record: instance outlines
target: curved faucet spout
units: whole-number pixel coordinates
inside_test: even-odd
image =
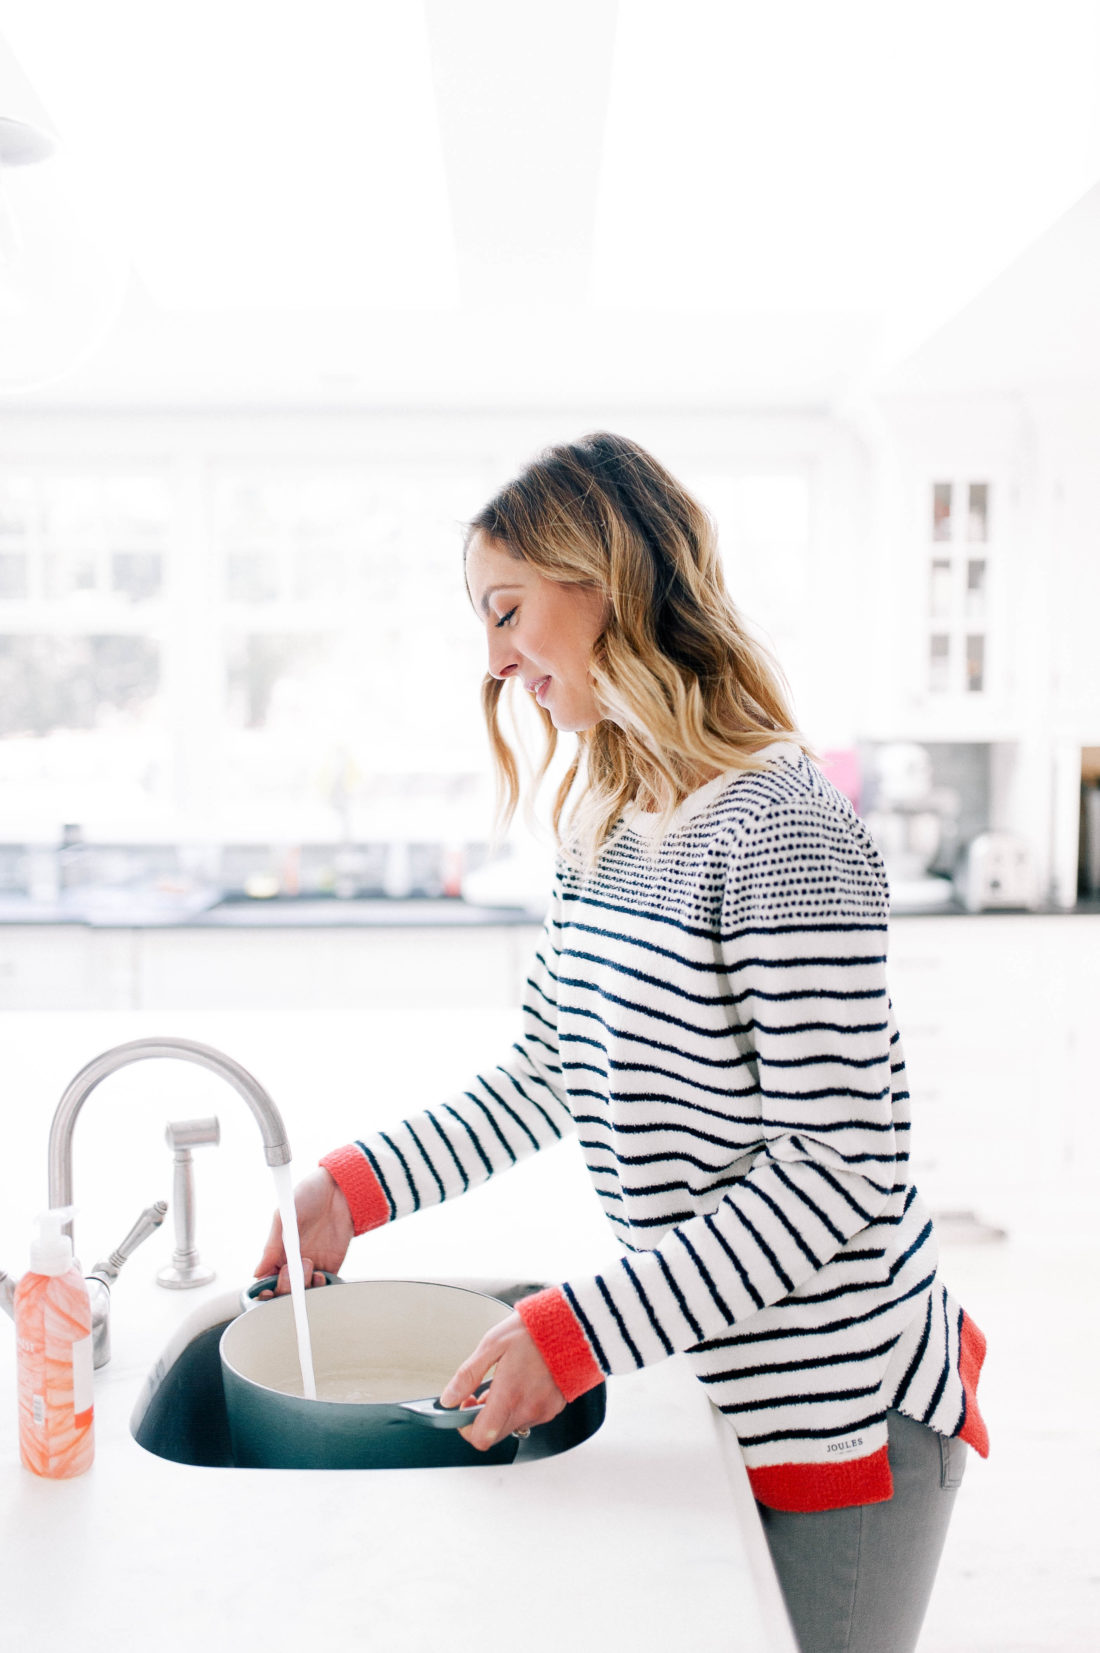
[[[263,1137],[266,1162],[272,1167],[290,1163],[291,1153],[283,1120],[265,1088],[236,1061],[211,1047],[184,1038],[143,1038],[109,1049],[86,1065],[68,1085],[55,1112],[49,1139],[49,1204],[51,1208],[72,1204],[72,1141],[76,1119],[89,1095],[106,1077],[126,1066],[146,1059],[177,1058],[203,1066],[226,1080],[243,1097],[256,1119]],[[72,1222],[65,1229],[71,1234]]]

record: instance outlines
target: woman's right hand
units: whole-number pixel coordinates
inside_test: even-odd
[[[320,1167],[295,1185],[294,1197],[306,1286],[324,1284],[323,1271],[338,1272],[354,1234],[354,1225],[346,1198],[327,1169]],[[276,1212],[263,1254],[255,1270],[256,1278],[278,1274],[275,1295],[287,1294],[290,1289],[281,1215]],[[259,1296],[271,1296],[270,1291]]]

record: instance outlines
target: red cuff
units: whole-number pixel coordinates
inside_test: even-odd
[[[964,1425],[959,1432],[960,1438],[974,1449],[983,1459],[989,1456],[989,1439],[987,1429],[978,1407],[976,1389],[986,1350],[986,1338],[973,1321],[963,1310],[960,1331],[959,1373],[963,1385],[966,1404]]]
[[[559,1287],[550,1287],[517,1303],[516,1308],[563,1396],[568,1403],[604,1380],[605,1375],[596,1363],[584,1331]]]
[[[346,1199],[353,1220],[355,1236],[387,1224],[393,1215],[388,1197],[363,1152],[350,1143],[327,1154],[318,1163],[331,1174]]]
[[[758,1502],[772,1509],[802,1513],[865,1505],[888,1500],[892,1497],[893,1483],[888,1457],[888,1446],[884,1446],[868,1456],[844,1463],[826,1463],[818,1464],[788,1463],[748,1469],[748,1477],[754,1496]]]

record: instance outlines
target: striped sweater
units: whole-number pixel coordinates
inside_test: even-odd
[[[588,871],[560,856],[550,908],[524,997],[522,1035],[505,1060],[444,1103],[324,1158],[348,1198],[358,1233],[460,1193],[575,1130],[597,1195],[625,1251],[616,1266],[529,1297],[518,1308],[567,1400],[606,1378],[682,1352],[737,1434],[756,1498],[777,1509],[811,1510],[870,1503],[892,1496],[885,1415],[891,1406],[986,1453],[987,1436],[974,1396],[985,1340],[939,1280],[933,1223],[908,1174],[910,1111],[904,1060],[886,984],[888,888],[878,851],[848,802],[795,746],[776,744],[762,770],[721,776],[687,799],[660,840],[643,814],[627,815]]]

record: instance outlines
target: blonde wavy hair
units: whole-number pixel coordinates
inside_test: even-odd
[[[625,437],[600,432],[545,450],[498,492],[467,526],[464,550],[480,534],[551,581],[597,590],[604,598],[604,625],[593,652],[589,676],[604,719],[578,735],[578,749],[556,792],[552,820],[559,842],[567,841],[586,863],[595,858],[628,802],[656,813],[663,827],[686,796],[717,773],[762,768],[755,754],[781,736],[811,751],[795,726],[785,679],[768,650],[748,630],[725,587],[714,522],[682,485],[646,451]],[[500,729],[501,698],[508,681],[485,676],[481,698],[498,780],[501,831],[511,822],[522,792],[517,754]],[[539,707],[546,747],[534,773],[536,791],[555,755],[558,736],[548,712]]]

